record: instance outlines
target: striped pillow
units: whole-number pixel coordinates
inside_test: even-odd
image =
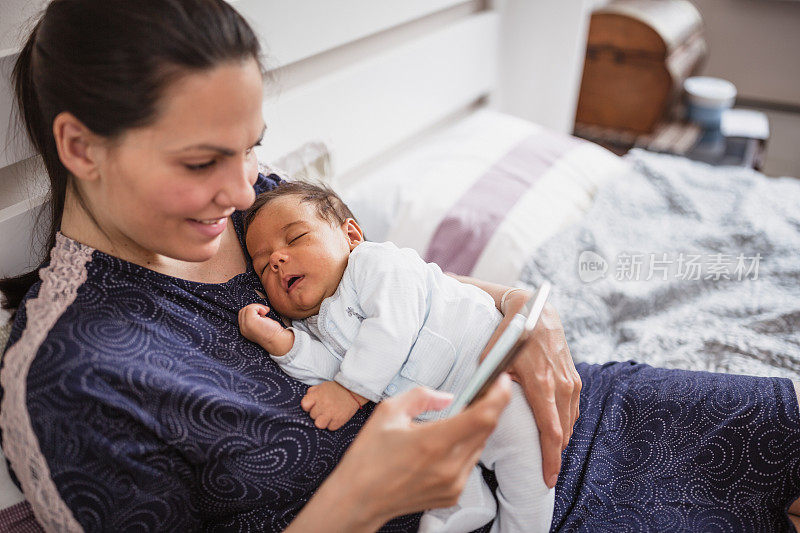
[[[368,239],[375,241],[390,240],[399,246],[414,248],[429,262],[436,262],[444,270],[510,285],[515,283],[524,264],[540,244],[556,232],[579,219],[590,208],[596,188],[606,180],[625,171],[627,162],[595,144],[566,135],[556,133],[518,118],[483,109],[433,137],[423,146],[409,152],[361,180],[352,188],[343,192],[343,197],[361,223]]]

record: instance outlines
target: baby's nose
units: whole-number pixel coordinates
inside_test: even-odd
[[[276,252],[271,255],[270,260],[270,265],[273,271],[278,271],[279,265],[286,262],[286,259],[284,255]]]

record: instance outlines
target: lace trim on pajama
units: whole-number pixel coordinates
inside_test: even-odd
[[[4,431],[3,452],[9,460],[38,521],[48,530],[63,531],[83,531],[61,497],[53,481],[45,458],[42,453],[28,413],[26,400],[28,371],[41,345],[53,326],[67,307],[75,300],[78,289],[87,278],[86,264],[90,261],[94,249],[66,238],[59,233],[51,253],[51,264],[39,271],[42,284],[37,297],[29,299],[26,305],[28,318],[26,327],[19,340],[6,351],[1,381],[4,393],[0,414],[0,425]]]

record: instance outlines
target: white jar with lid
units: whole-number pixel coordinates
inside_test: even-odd
[[[723,79],[710,77],[690,77],[685,80],[684,85],[687,103],[688,119],[710,129],[719,127],[723,111],[732,107],[736,97],[737,91],[733,83]]]

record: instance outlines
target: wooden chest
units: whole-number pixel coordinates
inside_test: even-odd
[[[688,0],[616,0],[592,14],[588,36],[587,49],[575,123],[650,134],[682,92],[683,81],[697,69],[707,50],[700,14]]]

